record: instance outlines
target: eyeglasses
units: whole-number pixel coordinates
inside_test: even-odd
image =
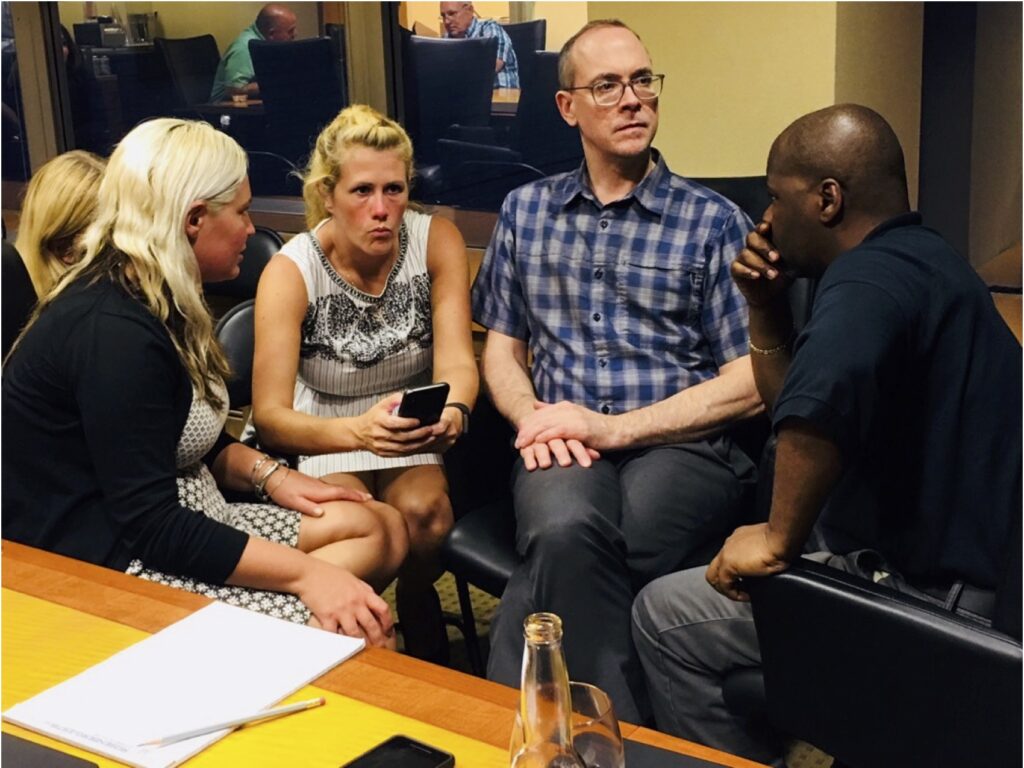
[[[628,85],[639,100],[644,101],[650,101],[658,98],[662,90],[665,74],[645,75],[634,78],[626,82],[601,80],[590,85],[561,89],[567,91],[590,90],[597,106],[613,106],[619,103]]]
[[[457,10],[446,11],[441,13],[438,18],[443,21],[453,18],[467,9],[469,5],[465,4]]]

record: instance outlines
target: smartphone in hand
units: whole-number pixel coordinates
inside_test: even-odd
[[[348,763],[344,764],[341,768],[452,768],[456,763],[453,755],[407,737],[396,735]]]
[[[445,381],[433,384],[406,390],[403,394],[402,400],[395,414],[404,418],[414,418],[419,420],[421,426],[433,425],[439,421],[447,399],[450,387]]]

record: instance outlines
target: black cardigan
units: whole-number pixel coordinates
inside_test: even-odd
[[[233,571],[247,542],[248,535],[180,505],[177,492],[175,450],[192,402],[192,386],[165,327],[138,301],[114,283],[102,279],[97,285],[71,287],[45,310],[4,366],[2,388],[2,519],[3,537],[122,571],[136,557],[150,568],[221,584]],[[204,460],[210,463],[231,440],[223,434]]]

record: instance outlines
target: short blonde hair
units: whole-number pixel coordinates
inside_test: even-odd
[[[215,213],[234,198],[247,173],[247,155],[233,139],[204,122],[159,118],[139,124],[123,138],[110,158],[99,192],[96,218],[83,235],[84,255],[82,261],[65,274],[44,303],[48,303],[77,279],[92,281],[107,277],[118,281],[164,324],[199,397],[219,408],[222,404],[210,384],[229,375],[228,363],[213,333],[213,322],[202,294],[200,269],[185,230],[188,211],[199,200]]]
[[[75,150],[60,155],[50,160],[35,172],[27,188],[22,207],[15,246],[25,264],[37,296],[43,297],[71,265],[63,260],[68,250],[78,247],[77,239],[94,218],[97,206],[97,194],[106,161],[91,153]]]
[[[307,226],[311,228],[328,216],[323,197],[332,193],[341,175],[346,152],[355,145],[382,151],[397,150],[406,170],[406,182],[411,181],[413,170],[413,148],[410,138],[402,126],[366,105],[353,105],[343,110],[319,133],[303,182],[303,196],[305,204]]]

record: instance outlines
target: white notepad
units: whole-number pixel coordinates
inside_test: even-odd
[[[239,717],[270,707],[362,649],[364,641],[276,619],[221,603],[214,603],[63,682],[3,712],[4,720],[74,745],[141,768],[168,768],[182,762],[231,732],[224,730],[162,747],[139,747],[140,743]]]

